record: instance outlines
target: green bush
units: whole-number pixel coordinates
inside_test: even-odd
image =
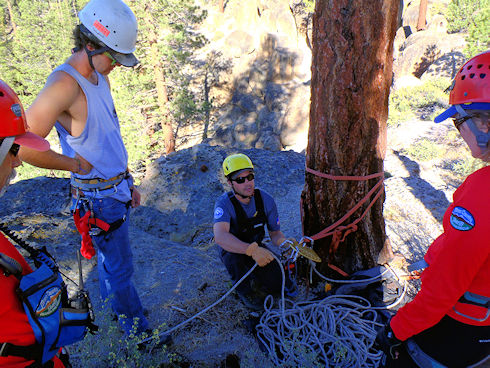
[[[446,17],[448,21],[448,32],[452,33],[461,32],[468,33],[466,38],[467,44],[465,50],[465,55],[469,58],[488,49],[490,37],[490,0],[452,0],[448,7]]]
[[[423,85],[399,89],[390,93],[389,102],[389,108],[388,125],[399,125],[401,122],[409,120],[415,117],[417,110],[424,108],[437,106],[444,107],[448,100],[448,96],[444,91],[452,82],[447,78],[437,78],[426,81]]]
[[[168,352],[165,346],[152,350],[156,345],[159,340],[158,336],[159,330],[154,328],[150,347],[145,350],[139,350],[138,347],[142,340],[150,336],[145,333],[137,336],[133,333],[137,330],[137,320],[133,328],[134,332],[127,336],[119,329],[118,323],[114,321],[110,307],[105,303],[101,310],[96,311],[96,323],[100,330],[94,335],[88,334],[84,340],[73,346],[68,347],[71,356],[70,361],[74,368],[82,367],[87,368],[110,367],[119,368],[156,368],[162,366],[162,364],[171,364],[178,360],[174,355]]]
[[[478,159],[474,159],[473,157],[466,157],[460,159],[454,160],[449,163],[449,167],[453,172],[456,175],[462,178],[464,178],[486,165],[484,162]]]
[[[434,142],[426,138],[423,138],[407,148],[402,151],[406,154],[411,158],[417,161],[428,161],[439,158],[443,157],[446,151],[445,147]]]

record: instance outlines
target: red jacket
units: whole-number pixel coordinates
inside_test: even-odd
[[[17,345],[26,346],[31,345],[35,343],[35,335],[29,323],[21,302],[15,292],[19,284],[19,280],[12,275],[6,277],[1,269],[0,274],[0,343],[7,342]],[[23,275],[31,273],[32,270],[23,257],[11,243],[0,232],[0,252],[16,260],[22,267],[23,271]],[[21,357],[9,356],[7,357],[0,357],[0,367],[9,368],[23,368],[35,361],[28,361]],[[63,365],[56,356],[53,360],[55,364],[55,368],[63,368]]]
[[[435,325],[446,315],[463,323],[478,326],[490,326],[490,317],[481,323],[456,313],[454,309],[473,318],[484,318],[488,309],[482,307],[458,302],[459,298],[467,291],[490,298],[490,167],[485,167],[470,175],[455,192],[453,197],[454,202],[447,210],[443,219],[444,233],[437,238],[429,248],[424,258],[429,265],[421,275],[422,287],[413,300],[398,311],[391,321],[391,326],[396,337],[403,341]]]

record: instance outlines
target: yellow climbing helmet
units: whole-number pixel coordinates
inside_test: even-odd
[[[254,168],[252,162],[249,157],[244,154],[241,153],[237,154],[233,154],[226,157],[223,162],[223,171],[225,176],[228,177],[235,172],[247,169],[253,170]]]

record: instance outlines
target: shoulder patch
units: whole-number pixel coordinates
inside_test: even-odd
[[[224,212],[222,208],[221,207],[217,207],[214,212],[214,219],[218,219],[222,217]]]
[[[472,229],[475,225],[475,220],[472,214],[466,209],[462,207],[456,206],[452,211],[450,218],[450,224],[457,230],[464,231],[468,231]]]

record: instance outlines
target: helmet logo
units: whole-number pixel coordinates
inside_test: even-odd
[[[22,115],[22,109],[20,105],[18,104],[13,104],[11,107],[12,112],[18,117],[21,117]]]
[[[102,25],[99,21],[95,20],[93,24],[95,28],[101,32],[105,37],[109,36],[110,32],[106,27]]]

